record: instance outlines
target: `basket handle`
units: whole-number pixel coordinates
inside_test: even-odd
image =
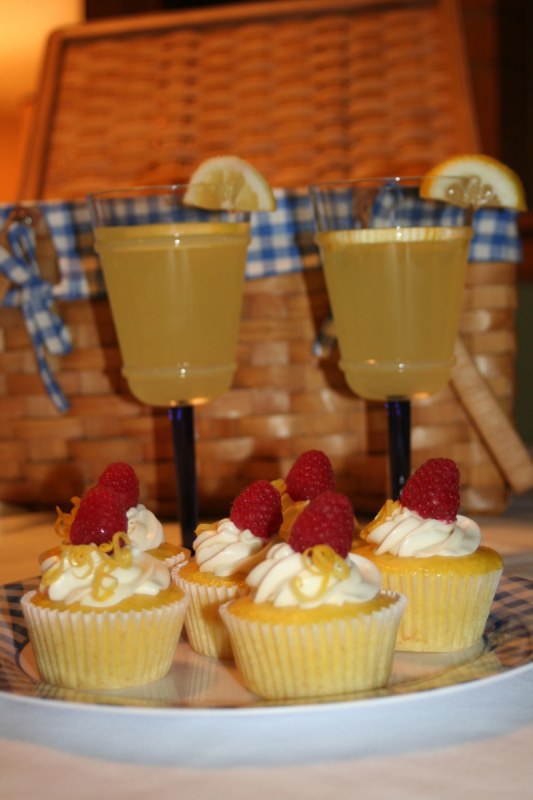
[[[451,382],[464,407],[512,489],[519,494],[533,488],[533,461],[528,450],[517,433],[511,421],[502,408],[490,387],[480,373],[472,357],[462,339],[458,336],[455,351],[456,363],[452,371]]]

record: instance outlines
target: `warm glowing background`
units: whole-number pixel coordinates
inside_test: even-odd
[[[84,0],[0,0],[0,202],[15,199],[24,137],[24,127],[28,123],[32,97],[34,93],[46,39],[51,31],[64,25],[82,21],[84,17]]]

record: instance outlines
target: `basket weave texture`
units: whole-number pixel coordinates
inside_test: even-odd
[[[455,6],[453,0],[397,2],[351,0],[275,2],[92,24],[65,30],[51,41],[41,89],[38,129],[28,151],[23,193],[29,199],[82,197],[89,191],[127,185],[187,180],[200,159],[225,152],[236,153],[253,162],[275,186],[288,187],[351,175],[422,174],[443,157],[476,145]]]
[[[232,151],[253,162],[275,186],[303,186],[315,180],[377,174],[420,174],[450,154],[475,150],[477,143],[454,1],[398,2],[295,0],[125,19],[68,28],[52,37],[47,53],[21,192],[23,199],[78,198],[93,190],[128,184],[186,181],[196,163],[208,156]],[[334,353],[322,362],[312,353],[312,344],[329,307],[322,272],[309,268],[300,273],[251,280],[246,283],[234,386],[224,397],[196,411],[200,509],[206,515],[226,513],[233,497],[251,480],[283,476],[301,451],[316,447],[329,453],[340,489],[352,497],[357,513],[375,513],[388,492],[386,420],[382,406],[358,399],[346,387]],[[75,349],[68,355],[49,359],[72,408],[64,415],[58,414],[43,389],[19,309],[0,310],[2,334],[0,398],[0,499],[48,507],[84,490],[111,460],[127,460],[136,467],[145,493],[143,500],[163,516],[174,516],[176,490],[169,424],[165,412],[144,407],[132,398],[120,373],[121,362],[107,299],[58,303],[58,311],[71,331]],[[453,457],[461,468],[465,511],[501,511],[507,502],[507,485],[451,386],[436,397],[413,403],[413,466],[434,455]],[[500,263],[470,264],[461,325],[463,339],[505,411],[510,414],[514,403],[515,265]]]

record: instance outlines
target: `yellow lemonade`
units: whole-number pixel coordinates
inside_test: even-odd
[[[162,406],[203,403],[221,395],[230,387],[235,369],[236,350],[249,232],[248,223],[177,223],[95,228],[96,248],[100,255],[123,362],[123,372],[134,395],[146,404]]]
[[[369,229],[328,232],[317,234],[341,357],[340,365],[351,389],[364,398],[382,400],[436,393],[447,385],[454,360],[454,345],[458,326],[471,232],[469,227],[415,227],[411,228]]]

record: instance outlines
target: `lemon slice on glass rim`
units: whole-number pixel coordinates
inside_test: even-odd
[[[523,184],[517,174],[507,166],[493,157],[477,154],[453,156],[441,162],[427,173],[422,183],[420,193],[423,198],[441,200],[455,205],[474,208],[485,207],[500,207],[523,211],[527,208]],[[450,176],[448,181],[442,179]]]
[[[183,201],[188,205],[211,210],[246,211],[271,211],[275,209],[276,203],[271,187],[262,174],[253,166],[242,158],[231,155],[209,157],[197,167],[190,179]]]

